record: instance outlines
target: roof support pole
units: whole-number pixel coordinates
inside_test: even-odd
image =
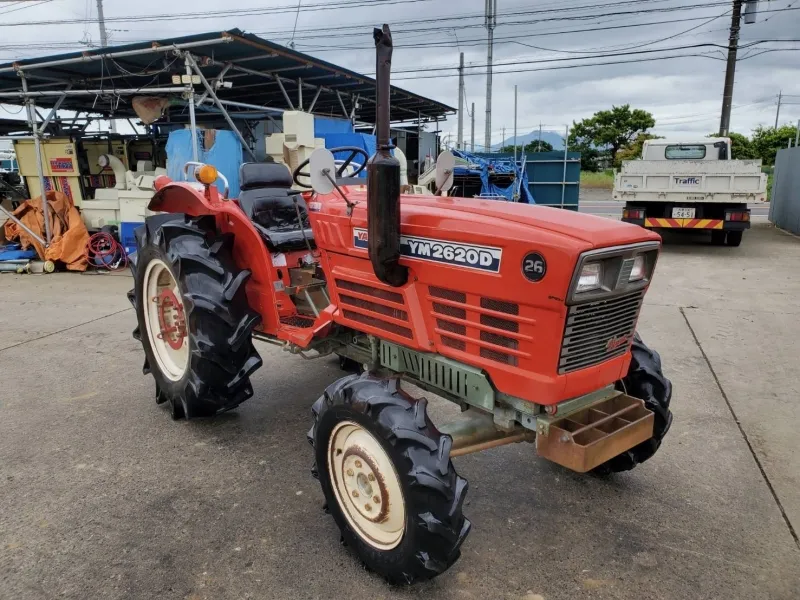
[[[224,66],[222,70],[213,80],[212,87],[216,88],[219,83],[224,77],[233,65],[229,63]],[[196,106],[199,106],[203,104],[209,95],[207,91],[205,91],[196,102]]]
[[[308,109],[308,112],[313,112],[313,110],[318,99],[322,91],[322,87],[318,87],[316,92],[310,105]]]
[[[353,99],[353,107],[350,113],[349,117],[351,121],[355,124],[355,116],[356,110],[358,106],[358,101],[360,97],[360,95],[356,94],[356,95]]]
[[[43,164],[41,140],[42,132],[37,127],[35,115],[35,106],[32,98],[26,96],[25,101],[27,112],[28,123],[34,136],[34,142],[37,159],[37,170],[40,187],[41,201],[45,231],[45,237],[44,244],[46,248],[49,247],[51,240],[51,234],[49,216],[49,206],[47,201],[45,180]],[[27,94],[27,80],[23,71],[19,71],[18,73],[21,80],[23,92]]]
[[[56,102],[48,115],[44,120],[39,129],[44,133],[53,117],[55,116],[57,111],[60,107],[66,97],[66,94],[62,94]],[[69,90],[72,88],[71,82],[66,89]]]
[[[32,237],[42,245],[47,246],[47,243],[39,236],[30,229],[22,222],[0,204],[0,212],[5,213],[6,216],[14,222],[25,231]]]
[[[32,64],[0,68],[0,73],[13,72],[22,69],[29,70],[55,67],[73,64],[99,61],[108,58],[113,59],[162,52],[171,52],[193,48],[232,42],[233,38],[224,32],[220,38],[195,42],[160,46],[154,45],[148,48],[136,50],[105,53],[85,54],[78,58],[62,59]]]
[[[280,89],[287,103],[291,110],[295,110],[294,104],[292,102],[279,76],[274,76],[275,81],[277,82]]]
[[[341,93],[337,90],[335,92],[340,104],[343,113],[345,117],[345,118],[350,119],[350,115],[345,106],[341,96]]]
[[[303,90],[302,78],[298,78],[297,82],[298,90],[298,107],[300,111],[303,111],[303,95],[302,88]]]
[[[188,51],[185,55],[185,63],[186,73],[188,77],[185,93],[187,97],[189,108],[190,124],[190,128],[192,139],[193,162],[199,162],[199,150],[198,145],[196,121],[194,97],[194,88],[192,82],[192,67],[196,67]],[[210,86],[206,83],[207,90],[211,90]]]
[[[187,51],[186,56],[187,66],[190,74],[192,69],[196,72],[209,95],[218,107],[230,128],[237,136],[240,142],[244,148],[252,158],[253,160],[257,160],[255,154],[246,141],[239,130],[236,126],[222,103],[219,99],[204,75],[191,55]],[[191,117],[194,119],[194,105],[190,102]]]

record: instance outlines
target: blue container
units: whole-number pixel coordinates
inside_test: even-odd
[[[136,252],[136,248],[135,229],[144,224],[141,222],[121,222],[119,226],[119,237],[121,245],[124,247],[126,254],[130,255]]]

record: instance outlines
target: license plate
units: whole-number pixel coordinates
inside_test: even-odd
[[[689,208],[680,207],[672,209],[672,218],[688,218],[690,219],[695,218],[696,210],[695,208]]]
[[[706,198],[702,195],[688,195],[687,194],[686,199],[690,201],[701,201],[705,199]]]

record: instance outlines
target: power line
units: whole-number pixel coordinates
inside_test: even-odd
[[[690,17],[688,18],[667,20],[605,26],[600,27],[596,26],[580,29],[574,29],[551,31],[522,33],[504,37],[495,37],[495,43],[514,43],[519,38],[527,39],[533,36],[542,37],[569,34],[627,29],[639,27],[663,25],[669,25],[677,23],[704,20],[708,17]],[[315,46],[306,44],[302,46],[309,51],[322,52],[345,50],[369,49],[369,46]],[[395,44],[395,48],[410,48],[453,47],[449,41],[433,41],[411,44]],[[482,39],[460,40],[460,46],[469,46],[482,45],[486,42]],[[772,12],[799,11],[800,7],[792,8],[777,9]]]

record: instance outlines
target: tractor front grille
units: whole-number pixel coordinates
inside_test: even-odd
[[[609,299],[571,306],[569,309],[561,348],[558,373],[562,374],[588,367],[625,354],[628,350],[632,341],[645,290],[639,291]]]
[[[442,345],[459,351],[473,353],[492,361],[518,367],[520,356],[524,354],[520,349],[520,329],[519,304],[487,297],[469,296],[466,293],[433,286],[428,289],[433,312],[436,319],[436,332]]]

